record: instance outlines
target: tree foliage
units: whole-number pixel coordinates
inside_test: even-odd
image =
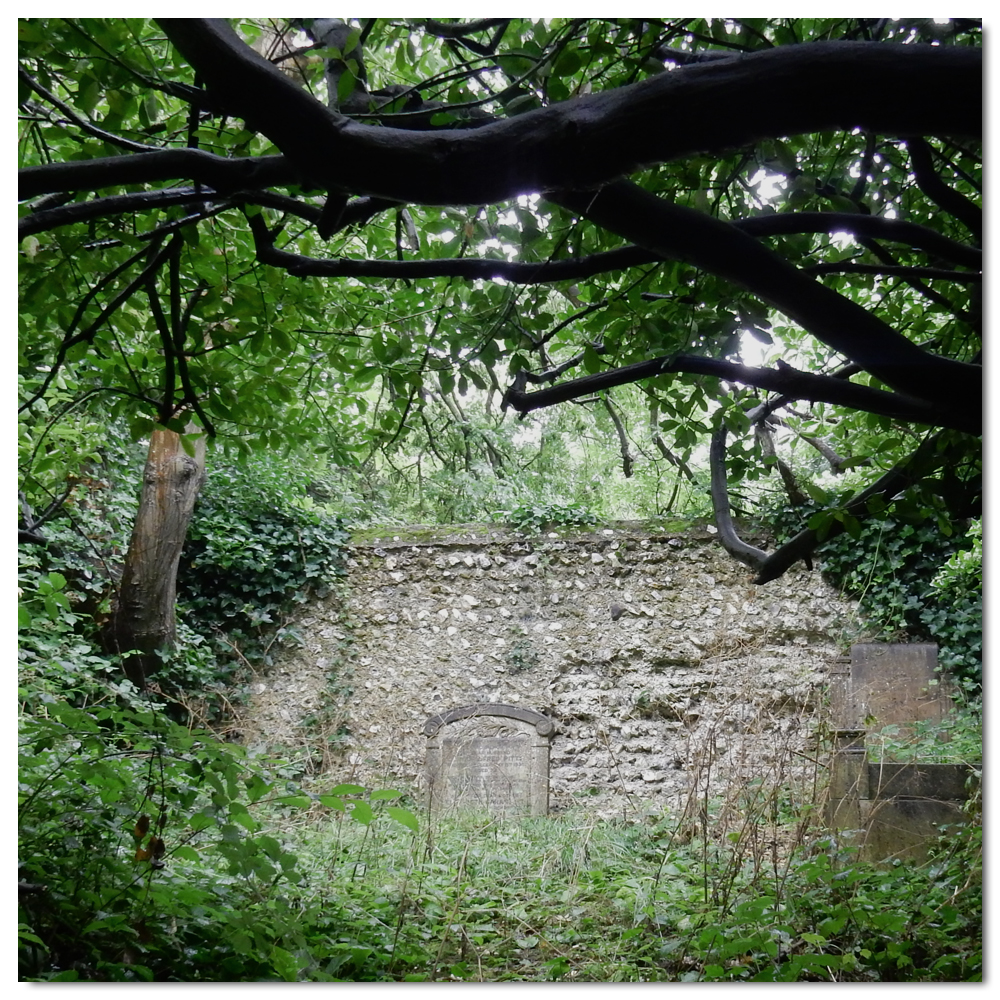
[[[572,399],[612,406],[617,386],[638,381],[657,444],[682,468],[713,433],[722,487],[782,465],[765,439],[779,429],[872,473],[853,502],[830,510],[774,554],[735,544],[725,518],[725,488],[714,497],[724,540],[764,581],[909,490],[958,519],[977,512],[981,408],[981,24],[973,20],[805,19],[495,19],[466,23],[377,18],[360,20],[26,19],[19,22],[22,404],[31,436],[58,393],[68,409],[97,396],[106,415],[127,417],[136,435],[194,425],[237,448],[320,449],[345,466],[427,436],[434,406],[450,406],[455,420],[469,394],[522,414]],[[52,434],[24,472],[31,488],[58,439]],[[634,458],[622,433],[623,469]]]

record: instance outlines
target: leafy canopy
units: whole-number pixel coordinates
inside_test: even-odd
[[[874,492],[846,515],[815,522],[806,548],[921,484],[927,510],[943,502],[950,518],[976,511],[981,394],[981,24],[970,19],[490,19],[462,24],[428,19],[170,20],[82,18],[19,21],[22,405],[28,438],[69,409],[97,400],[107,417],[125,416],[138,436],[157,424],[181,430],[190,420],[235,448],[314,449],[345,465],[428,434],[427,408],[472,395],[523,413],[570,399],[611,401],[618,385],[638,381],[653,433],[682,467],[711,434],[781,419],[791,434],[826,442],[844,464],[870,469]],[[776,463],[758,441],[742,440],[729,451],[729,481],[763,474]],[[51,431],[25,472],[32,485],[61,440]],[[961,470],[947,497],[930,482],[946,466]]]

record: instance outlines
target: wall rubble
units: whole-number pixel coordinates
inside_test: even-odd
[[[710,526],[652,533],[641,525],[623,523],[589,533],[565,532],[526,536],[485,526],[465,526],[427,537],[399,527],[392,535],[353,545],[349,561],[346,616],[335,598],[309,607],[298,622],[306,642],[257,685],[271,707],[257,714],[258,742],[309,715],[318,703],[317,685],[351,642],[353,694],[343,704],[343,757],[328,768],[335,780],[420,791],[426,741],[421,729],[429,716],[475,702],[509,703],[540,711],[558,723],[551,754],[551,800],[554,809],[585,801],[604,815],[640,803],[679,809],[709,781],[713,795],[753,776],[782,782],[808,758],[824,695],[825,674],[856,629],[855,607],[801,564],[770,585],[755,587],[748,569],[724,554]]]

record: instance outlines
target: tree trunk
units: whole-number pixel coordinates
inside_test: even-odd
[[[173,649],[176,639],[175,596],[178,565],[196,499],[205,477],[205,436],[196,439],[193,457],[185,452],[179,433],[157,428],[151,436],[144,473],[142,494],[125,562],[116,606],[104,633],[105,647],[112,653],[134,653],[124,661],[126,675],[140,687],[163,665],[158,651]],[[196,433],[201,429],[188,425],[187,433]]]

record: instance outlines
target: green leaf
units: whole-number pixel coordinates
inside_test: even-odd
[[[821,504],[826,504],[829,500],[829,494],[821,487],[809,480],[803,480],[800,484],[805,491],[812,499]]]
[[[298,981],[299,964],[294,955],[277,945],[273,945],[271,950],[269,960],[276,973],[286,982],[294,982]]]
[[[286,796],[281,796],[276,799],[277,803],[283,806],[295,808],[307,808],[311,806],[314,801],[305,795],[288,795]]]
[[[396,806],[387,806],[386,811],[391,818],[414,832],[419,832],[419,824],[417,819],[412,812],[404,808]]]
[[[369,804],[363,801],[354,801],[350,812],[351,818],[367,826],[371,822],[373,815],[372,810]]]

